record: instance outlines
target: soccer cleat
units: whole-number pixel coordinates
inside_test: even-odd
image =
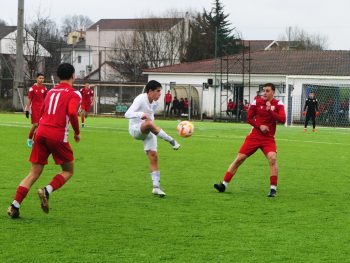
[[[19,208],[16,208],[12,203],[8,208],[7,213],[11,218],[16,219],[14,218],[19,218],[20,215]]]
[[[45,188],[42,188],[38,189],[38,195],[41,202],[41,207],[44,213],[49,213],[49,208],[48,203],[49,195],[46,190]]]
[[[311,130],[314,132],[317,132],[317,130],[315,129]]]
[[[304,132],[307,132],[307,130],[308,129],[304,128]]]
[[[27,139],[27,146],[30,148],[32,148],[33,142],[33,140],[31,139]]]
[[[180,144],[175,140],[172,140],[170,143],[172,146],[174,150],[178,150],[180,148]]]
[[[268,197],[276,197],[277,193],[278,192],[274,189],[270,189],[270,191],[268,195]]]
[[[166,194],[162,189],[158,187],[154,187],[152,191],[152,194],[160,197],[165,197],[166,195]]]
[[[221,192],[225,192],[226,188],[226,186],[222,183],[217,183],[219,184],[214,184],[214,188],[218,191]]]
[[[84,123],[82,123],[81,125],[82,129],[84,127]]]

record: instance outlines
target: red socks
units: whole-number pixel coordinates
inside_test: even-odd
[[[52,180],[50,183],[50,184],[52,187],[54,191],[60,188],[65,184],[65,180],[63,176],[61,174],[57,174]]]
[[[224,182],[225,182],[229,183],[233,177],[233,174],[230,172],[226,172],[225,176],[224,177]]]
[[[84,123],[85,117],[83,116],[81,116],[81,121],[83,125]]]
[[[21,186],[19,186],[16,191],[16,194],[14,200],[16,200],[20,205],[21,203],[26,196],[29,191],[29,189],[25,187]]]
[[[278,177],[274,175],[275,176],[270,176],[270,186],[273,186],[271,185],[276,186],[277,186]]]

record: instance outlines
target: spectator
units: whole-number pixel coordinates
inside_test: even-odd
[[[189,103],[187,98],[185,98],[184,101],[184,106],[183,104],[184,112],[184,113],[188,114]]]
[[[170,109],[171,114],[174,114],[175,115],[179,114],[180,108],[180,103],[176,96],[174,96],[174,101],[173,99],[171,110]]]
[[[184,111],[184,99],[182,98],[180,98],[179,107],[179,113],[180,117],[181,115]]]
[[[231,117],[233,113],[234,108],[235,106],[233,101],[231,100],[233,99],[229,99],[229,101],[227,105],[227,111],[226,109],[227,116],[230,116]]]
[[[169,115],[170,106],[172,101],[172,96],[170,92],[170,91],[169,89],[165,95],[165,99],[164,97],[165,103],[165,107],[166,115]]]

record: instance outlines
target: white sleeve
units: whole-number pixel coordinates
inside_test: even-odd
[[[129,119],[138,118],[142,119],[143,112],[139,111],[141,107],[141,103],[142,103],[141,97],[137,97],[129,108],[125,114],[125,118]]]

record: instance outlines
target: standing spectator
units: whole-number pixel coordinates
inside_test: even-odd
[[[179,115],[180,117],[183,112],[184,114],[184,99],[182,98],[180,98],[179,107]]]
[[[179,101],[175,95],[174,97],[174,101],[173,99],[171,110],[170,109],[171,114],[177,115],[179,111],[180,107],[180,105]]]
[[[316,118],[319,114],[318,103],[317,99],[315,98],[315,94],[314,92],[310,92],[309,97],[306,101],[305,103],[303,115],[306,116],[304,127],[304,132],[307,132],[307,129],[308,123],[311,117],[313,128],[313,132],[316,132]]]
[[[170,92],[170,91],[169,89],[165,95],[165,99],[164,97],[165,103],[165,107],[166,115],[169,115],[170,106],[172,101],[172,96]]]
[[[250,106],[248,101],[247,101],[245,98],[243,107],[242,112],[242,120],[246,120],[247,119],[247,115],[249,107]]]
[[[185,115],[186,114],[188,114],[189,104],[188,100],[186,97],[184,100],[184,105],[183,106]]]
[[[231,100],[233,99],[229,99],[229,101],[227,105],[227,111],[226,109],[227,116],[231,117],[233,113],[234,106],[235,106],[233,101]]]
[[[260,95],[260,91],[258,91],[260,90],[256,91],[256,96],[254,97],[254,101],[255,100],[261,97]]]
[[[47,93],[47,89],[43,84],[44,80],[44,76],[41,72],[36,75],[36,83],[29,89],[28,98],[28,102],[25,108],[25,114],[28,119],[30,114],[31,116],[31,120],[32,126],[31,126],[27,141],[27,145],[31,148],[33,143],[33,138],[35,134],[41,115],[41,109],[45,98]]]

